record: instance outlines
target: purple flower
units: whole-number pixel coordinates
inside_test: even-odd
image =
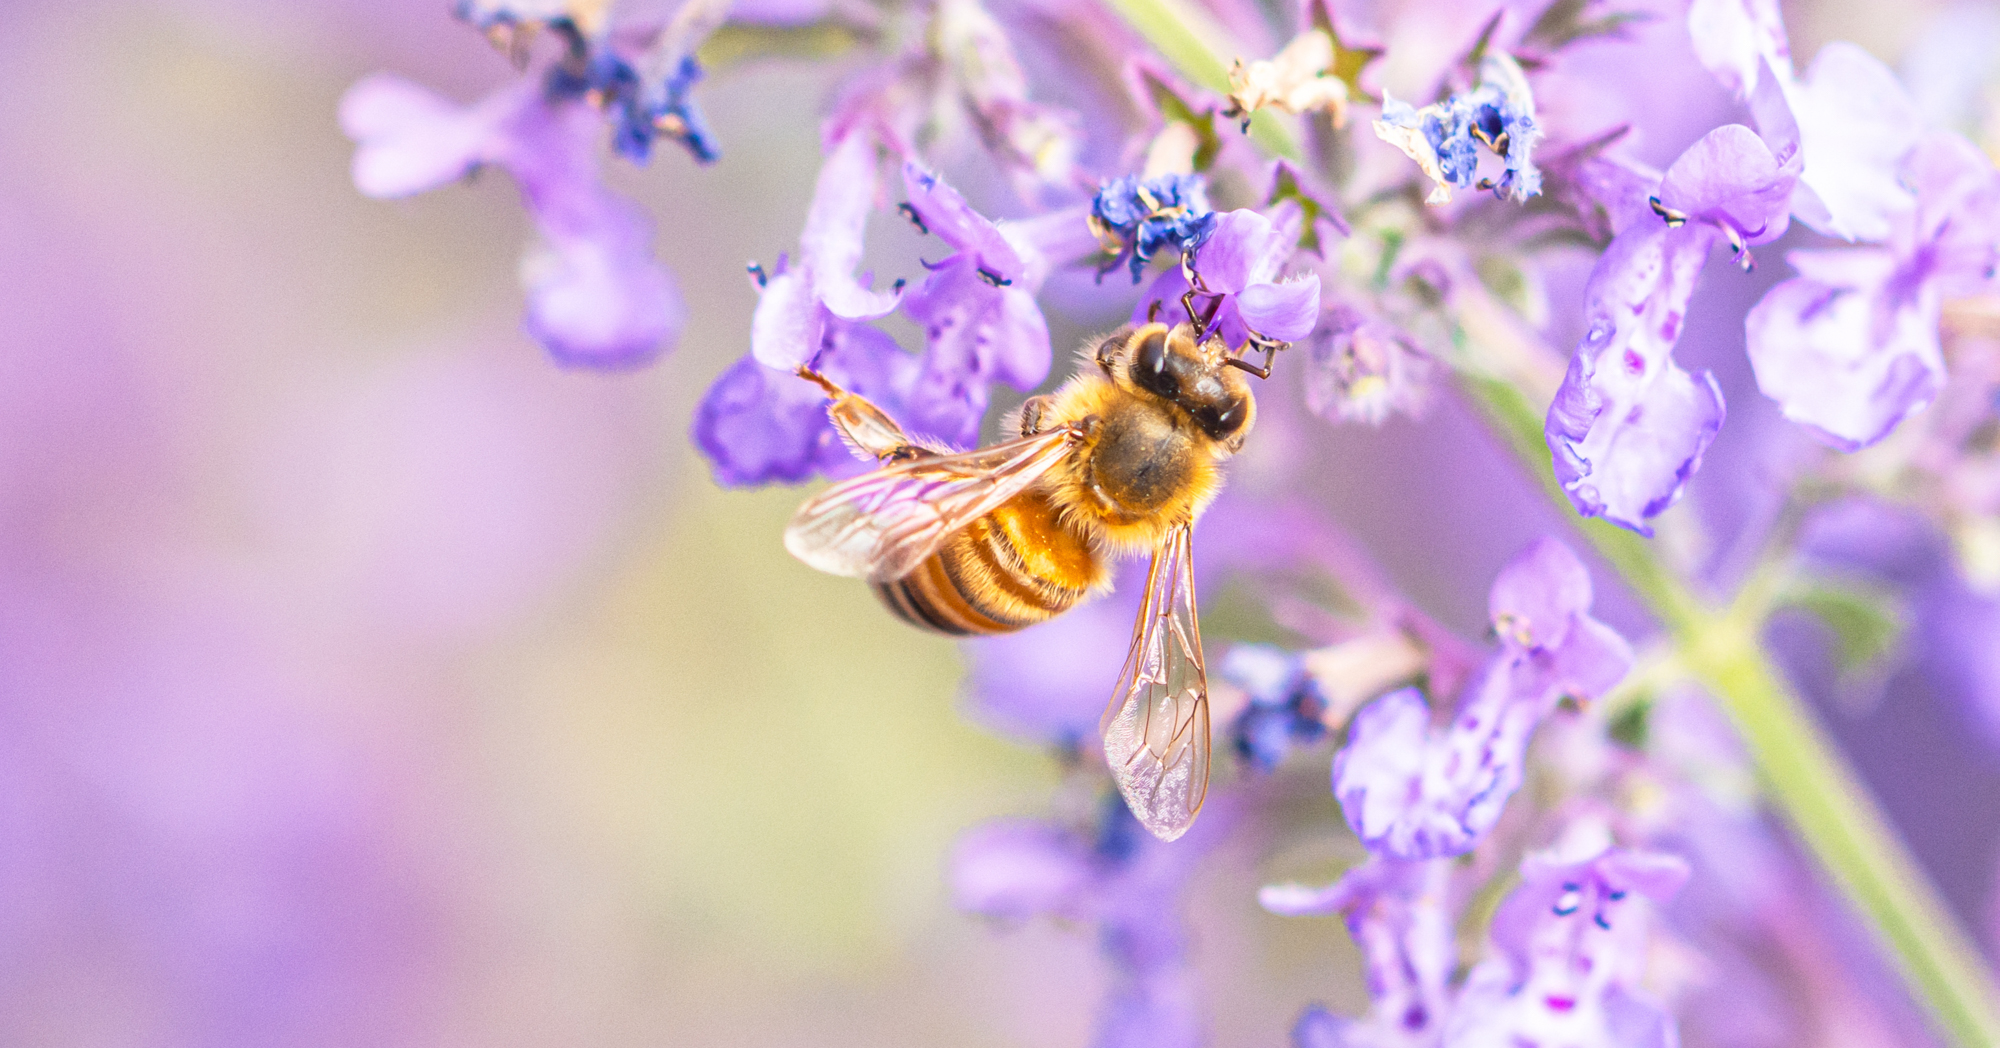
[[[904,169],[908,213],[924,232],[938,234],[956,253],[933,265],[923,285],[911,293],[869,291],[851,275],[860,258],[862,232],[874,199],[875,147],[872,133],[857,129],[840,139],[821,174],[795,266],[783,259],[766,275],[752,333],[752,361],[765,366],[761,375],[742,362],[723,375],[705,398],[694,425],[696,442],[715,464],[719,483],[795,482],[818,472],[831,475],[855,471],[824,414],[824,395],[791,372],[808,363],[844,387],[875,400],[914,437],[963,448],[976,443],[995,380],[1031,389],[1045,378],[1051,362],[1049,331],[1033,295],[1053,267],[1078,260],[1088,241],[1064,230],[1084,224],[1080,211],[1060,212],[1027,222],[999,225],[979,214],[937,176],[912,163]],[[893,310],[900,301],[925,330],[926,349],[919,357],[904,352],[889,335],[864,323]]]
[[[1100,277],[1125,263],[1136,285],[1146,265],[1156,251],[1169,246],[1182,254],[1200,246],[1214,228],[1214,215],[1207,201],[1202,177],[1191,174],[1165,174],[1143,180],[1133,176],[1120,177],[1105,184],[1093,198],[1089,222],[1109,257],[1100,270]]]
[[[930,272],[922,286],[905,298],[905,313],[924,326],[934,368],[958,381],[978,380],[978,395],[983,412],[985,384],[998,379],[1021,389],[1032,389],[1046,379],[1052,356],[1047,324],[1034,297],[1052,264],[1016,226],[1003,227],[977,213],[942,179],[912,162],[905,165],[903,174],[910,212],[922,229],[940,238],[956,252],[940,262],[928,265]],[[1063,220],[1083,225],[1082,213],[1067,212]]]
[[[1337,306],[1324,313],[1306,344],[1305,399],[1312,412],[1332,422],[1359,422],[1376,427],[1394,413],[1417,416],[1427,400],[1431,362],[1406,335],[1393,326],[1347,307]]]
[[[1777,238],[1788,226],[1787,208],[1797,164],[1781,160],[1752,131],[1740,125],[1727,125],[1709,133],[1680,156],[1663,176],[1654,207],[1663,221],[1635,220],[1622,229],[1593,268],[1585,293],[1586,334],[1549,409],[1545,430],[1558,479],[1580,515],[1601,517],[1650,536],[1649,520],[1676,502],[1725,416],[1722,395],[1711,373],[1690,376],[1671,357],[1696,280],[1719,233],[1746,262],[1748,246]]]
[[[1293,884],[1266,886],[1259,894],[1260,903],[1270,912],[1288,916],[1341,915],[1363,958],[1372,1008],[1361,1021],[1335,1016],[1319,1006],[1307,1008],[1293,1030],[1296,1048],[1424,1048],[1437,1044],[1450,1012],[1449,980],[1456,961],[1452,920],[1445,895],[1451,867],[1442,862],[1402,862],[1377,856],[1348,871],[1334,884],[1318,889]]]
[[[1492,923],[1493,955],[1472,969],[1451,1017],[1444,1043],[1449,1048],[1509,1048],[1523,1043],[1598,1048],[1674,1048],[1679,1042],[1672,1017],[1639,986],[1646,950],[1646,901],[1662,903],[1674,895],[1689,876],[1687,864],[1673,855],[1605,848],[1601,844],[1584,854],[1535,853],[1522,860],[1522,884],[1503,902]]]
[[[1240,757],[1264,772],[1276,770],[1292,747],[1316,743],[1328,734],[1322,718],[1328,704],[1300,655],[1267,645],[1239,644],[1231,646],[1218,669],[1218,677],[1243,691],[1248,703],[1226,726],[1226,733]]]
[[[1093,1043],[1098,1048],[1194,1048],[1204,1039],[1187,931],[1178,914],[1181,896],[1199,863],[1233,828],[1237,814],[1227,798],[1211,798],[1203,819],[1181,840],[1170,846],[1146,834],[1115,792],[1107,796],[1098,824],[1090,832],[1028,820],[1001,820],[976,829],[960,841],[952,856],[950,878],[954,899],[961,909],[1015,923],[1038,915],[1095,924],[1114,974]]]
[[[867,321],[887,315],[899,305],[901,288],[875,292],[853,276],[863,254],[865,226],[878,192],[878,141],[866,127],[850,126],[828,144],[828,153],[817,180],[795,263],[775,269],[764,281],[752,324],[752,352],[760,363],[786,373],[809,363],[822,342],[821,332],[832,320]]]
[[[1790,203],[1793,215],[1816,230],[1851,241],[1880,241],[1890,236],[1891,222],[1911,206],[1911,191],[1898,179],[1905,161],[1924,130],[1915,106],[1889,67],[1855,44],[1836,40],[1817,54],[1802,83],[1781,80],[1792,119],[1796,121],[1803,163],[1799,184]]]
[[[651,256],[649,222],[633,205],[607,191],[597,179],[596,116],[580,102],[550,101],[538,86],[524,79],[469,107],[460,107],[405,79],[378,73],[355,84],[341,102],[342,127],[358,144],[353,167],[356,185],[365,195],[381,198],[408,196],[461,178],[485,164],[502,166],[513,175],[544,242],[530,251],[521,269],[529,300],[524,327],[562,363],[598,367],[628,367],[648,362],[677,338],[684,316],[683,303],[668,273]]]
[[[1927,136],[1908,158],[1903,177],[1918,193],[1917,204],[1897,217],[1889,247],[1794,252],[1787,258],[1801,275],[1772,288],[1747,317],[1748,351],[1761,390],[1780,405],[1786,416],[1830,446],[1849,452],[1879,441],[1906,418],[1930,404],[1942,387],[1946,373],[1938,332],[1942,298],[1974,292],[1991,279],[2000,246],[2000,177],[1989,160],[1957,135],[1939,132]]]
[[[1372,853],[1406,861],[1466,853],[1496,824],[1508,799],[1521,783],[1526,747],[1536,727],[1563,697],[1595,698],[1619,683],[1632,663],[1631,649],[1617,633],[1588,614],[1593,594],[1587,570],[1567,546],[1545,537],[1504,568],[1491,592],[1492,623],[1502,645],[1448,727],[1434,728],[1425,698],[1413,687],[1395,691],[1364,708],[1352,719],[1347,746],[1334,759],[1331,786],[1350,825]]]
[[[1435,185],[1425,202],[1438,205],[1450,201],[1452,187],[1490,189],[1496,197],[1521,202],[1541,192],[1541,175],[1532,162],[1532,150],[1543,135],[1535,120],[1535,102],[1521,67],[1509,55],[1493,50],[1481,60],[1479,85],[1473,90],[1418,109],[1384,94],[1382,116],[1372,124],[1377,136],[1406,153]],[[1490,170],[1485,176],[1479,173],[1483,163]]]
[[[1076,159],[1082,137],[1081,122],[1074,113],[1030,101],[1028,81],[1013,44],[999,20],[978,3],[956,3],[937,7],[931,45],[951,77],[966,113],[987,150],[1009,175],[1024,198],[1035,199],[1041,187],[1068,187],[1074,183]]]
[[[694,443],[712,462],[716,482],[728,486],[802,482],[816,474],[838,477],[858,473],[873,465],[857,458],[840,439],[826,413],[826,394],[821,387],[797,376],[764,366],[748,353],[717,378],[697,409],[691,432]],[[823,328],[817,359],[821,373],[844,388],[868,397],[901,420],[914,421],[910,395],[919,378],[919,360],[901,349],[890,336],[870,326],[836,319]],[[912,433],[929,433],[928,429],[914,428]]]
[[[1803,81],[1795,77],[1779,5],[1773,0],[1695,0],[1689,8],[1689,25],[1698,57],[1737,98],[1750,102],[1763,132],[1775,144],[1785,140],[1797,144],[1802,165],[1790,205],[1792,214],[1820,232],[1848,240],[1879,241],[1888,236],[1891,219],[1909,207],[1909,193],[1898,181],[1899,169],[1923,129],[1916,107],[1891,70],[1860,47],[1842,40],[1829,44],[1816,56]]]
[[[1294,201],[1284,201],[1274,208],[1271,217],[1244,208],[1214,216],[1211,231],[1193,252],[1192,267],[1196,282],[1194,308],[1231,348],[1240,347],[1256,339],[1290,343],[1307,337],[1319,319],[1320,277],[1312,272],[1293,280],[1280,280],[1281,272],[1297,250],[1303,211]],[[1183,266],[1159,276],[1134,310],[1133,322],[1143,323],[1159,304],[1170,318],[1181,312],[1181,300],[1189,286]]]
[[[1782,69],[1789,75],[1790,64],[1788,44],[1778,0],[1691,0],[1688,10],[1688,26],[1697,58],[1739,99],[1749,99],[1774,69]]]

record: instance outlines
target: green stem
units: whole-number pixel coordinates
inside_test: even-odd
[[[1864,918],[1936,1029],[1962,1048],[2000,1047],[2000,1015],[1995,985],[1978,954],[1865,789],[1804,703],[1789,690],[1760,647],[1760,628],[1769,610],[1766,587],[1752,584],[1725,610],[1710,609],[1660,562],[1645,539],[1597,519],[1578,519],[1578,529],[1660,621],[1691,671],[1720,701],[1746,743],[1769,795],[1827,874]],[[1227,90],[1226,35],[1179,0],[1106,0],[1190,80],[1213,90]],[[1496,431],[1566,513],[1570,505],[1554,477],[1542,435],[1542,411],[1513,383],[1463,370],[1463,383]],[[1295,159],[1300,152],[1283,125],[1267,119],[1253,125],[1252,135],[1268,152]],[[1502,359],[1519,356],[1514,347],[1503,347]]]

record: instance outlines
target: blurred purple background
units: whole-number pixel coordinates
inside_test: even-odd
[[[702,170],[675,154],[610,177],[649,208],[693,311],[680,347],[650,371],[608,376],[558,370],[518,329],[517,255],[527,227],[504,176],[390,205],[354,193],[334,106],[360,74],[393,68],[470,99],[509,74],[505,62],[436,3],[15,3],[0,12],[10,54],[0,74],[0,712],[0,1043],[12,1045],[1081,1045],[1103,983],[1089,936],[1043,925],[998,934],[950,910],[941,873],[952,838],[987,815],[1038,810],[1058,774],[1047,757],[986,734],[957,714],[958,653],[883,616],[863,589],[786,559],[776,538],[799,493],[716,491],[684,436],[695,398],[745,347],[754,294],[740,268],[792,244],[816,171],[816,105],[831,72],[767,61],[724,71],[703,97],[729,158]],[[1447,399],[1424,422],[1322,432],[1326,504],[1428,611],[1476,637],[1493,569],[1535,535],[1565,526],[1470,417]],[[1990,920],[2000,781],[1995,747],[1913,667],[1860,712],[1827,704],[1829,718],[1967,921]],[[1287,922],[1256,910],[1255,885],[1327,862],[1346,839],[1324,795],[1325,851],[1228,854],[1197,882],[1195,924],[1218,1045],[1277,1045],[1302,1001],[1364,1002],[1351,947],[1329,922]],[[1756,477],[1777,427],[1743,367],[1740,329],[1692,324],[1685,358],[1722,376],[1733,412],[1693,502],[1719,532],[1739,525],[1726,478]],[[1797,54],[1846,36],[1893,60],[1922,27],[1916,8],[1854,2],[1786,9]],[[1683,105],[1688,138],[1716,122],[1722,96],[1659,96],[1662,126]],[[1116,304],[1057,319],[1057,346],[1116,321]],[[1779,629],[1810,683],[1820,638],[1797,622]],[[1782,268],[1759,280],[1710,284],[1737,315]],[[1629,598],[1607,594],[1605,615],[1635,633],[1643,622]],[[1664,160],[1685,142],[1647,143]]]

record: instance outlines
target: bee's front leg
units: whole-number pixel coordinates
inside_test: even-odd
[[[828,416],[845,443],[860,456],[871,456],[882,462],[900,461],[927,456],[931,452],[912,443],[898,423],[884,411],[863,396],[846,391],[809,367],[801,366],[796,374],[819,385],[829,396]]]
[[[1048,410],[1053,406],[1054,398],[1050,395],[1045,394],[1027,398],[1018,408],[1010,427],[1015,436],[1026,437],[1042,431]]]

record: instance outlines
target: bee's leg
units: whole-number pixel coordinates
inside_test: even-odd
[[[828,417],[845,442],[858,456],[871,457],[884,462],[905,460],[933,454],[912,443],[898,423],[884,411],[862,396],[846,391],[809,367],[801,366],[797,373],[800,377],[819,385],[829,396]]]
[[[1030,436],[1042,430],[1047,411],[1055,403],[1052,396],[1044,394],[1028,398],[1018,407],[1017,423],[1017,436]]]
[[[1233,366],[1250,373],[1261,379],[1268,379],[1273,361],[1277,352],[1289,347],[1290,343],[1272,339],[1250,329],[1249,339],[1245,347],[1246,354],[1250,349],[1261,349],[1265,354],[1264,364],[1260,367],[1252,364],[1240,357],[1224,357],[1223,364]]]

